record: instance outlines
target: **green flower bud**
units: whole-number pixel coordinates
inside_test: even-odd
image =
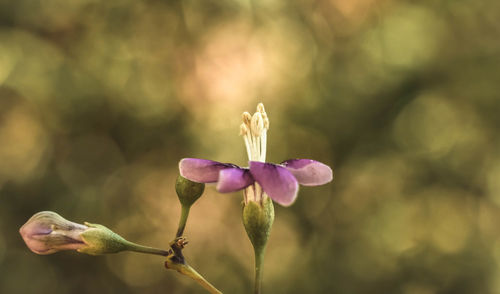
[[[253,201],[248,201],[248,203],[244,204],[243,213],[243,223],[248,236],[253,246],[256,253],[263,254],[267,241],[269,237],[274,219],[274,209],[272,201],[269,197],[264,197],[261,203]]]
[[[191,181],[181,176],[178,176],[175,187],[178,197],[182,205],[190,207],[198,198],[200,198],[204,191],[205,184]]]
[[[115,253],[123,251],[128,250],[129,246],[129,242],[103,225],[97,224],[92,224],[87,222],[83,223],[89,228],[80,235],[86,245],[85,247],[78,249],[79,252],[88,254],[93,255],[97,255]]]

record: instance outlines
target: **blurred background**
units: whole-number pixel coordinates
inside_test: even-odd
[[[242,111],[254,111],[258,101],[264,103],[271,122],[268,137],[268,160],[275,163],[291,158],[312,158],[333,166],[334,182],[320,187],[302,187],[297,202],[288,209],[276,205],[276,219],[265,257],[264,293],[392,293],[415,294],[456,293],[500,293],[500,34],[500,2],[492,0],[430,1],[352,0],[284,1],[194,1],[0,0],[0,293],[205,293],[201,287],[175,272],[164,270],[162,257],[127,253],[94,257],[67,251],[41,257],[27,250],[17,230],[35,212],[52,209],[71,221],[102,223],[130,240],[164,249],[175,235],[180,209],[174,190],[178,161],[184,157],[196,157],[247,165],[243,140],[238,135]],[[253,281],[253,252],[241,223],[241,193],[219,194],[211,186],[193,207],[185,235],[191,240],[185,252],[189,262],[224,293],[250,293]]]

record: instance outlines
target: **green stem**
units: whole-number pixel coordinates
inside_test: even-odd
[[[208,291],[213,294],[222,294],[222,292],[221,292],[211,284],[202,276],[197,272],[193,268],[186,264],[180,265],[177,270],[181,273],[187,276],[188,276],[194,280],[204,288]]]
[[[181,214],[179,222],[178,230],[176,234],[176,237],[181,237],[184,231],[189,214],[190,208],[190,206],[184,205],[182,205],[181,208]]]
[[[157,255],[166,256],[170,255],[169,254],[169,252],[165,250],[160,249],[141,245],[132,242],[126,241],[127,250],[141,253]]]
[[[254,249],[255,261],[255,271],[254,290],[254,294],[260,294],[261,292],[262,278],[263,274],[263,270],[262,268],[264,259],[265,247],[262,247],[258,249]]]

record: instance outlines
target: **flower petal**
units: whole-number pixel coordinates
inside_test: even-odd
[[[40,254],[50,254],[58,251],[65,250],[77,249],[81,248],[85,245],[80,235],[83,232],[88,228],[86,226],[69,221],[58,214],[50,211],[43,211],[34,215],[21,227],[19,231],[29,249],[35,253]]]
[[[294,175],[298,182],[302,185],[309,186],[313,186],[322,185],[327,183],[331,181],[333,177],[332,169],[328,166],[320,162],[314,160],[308,159],[294,159],[285,161],[281,164]]]
[[[292,173],[285,168],[281,166],[269,163],[250,161],[250,171],[253,177],[262,187],[265,192],[276,202],[284,206],[288,206],[294,203],[297,196],[298,188],[298,183]]]
[[[219,177],[219,171],[228,168],[234,168],[238,166],[232,164],[222,163],[210,160],[201,159],[193,158],[183,158],[179,163],[180,175],[192,181],[202,183],[210,183],[217,182]]]
[[[227,168],[220,171],[217,186],[216,188],[218,192],[225,193],[232,192],[240,190],[254,183],[254,180],[251,175],[249,170],[247,169],[237,167],[235,168]]]

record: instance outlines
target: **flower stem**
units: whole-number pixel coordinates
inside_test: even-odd
[[[262,202],[260,203],[253,201],[248,201],[243,208],[243,222],[245,229],[254,249],[255,265],[255,270],[254,293],[259,294],[261,293],[262,276],[264,256],[267,242],[269,237],[274,219],[274,209],[271,198],[265,195],[262,198]]]
[[[265,246],[254,250],[255,260],[255,271],[254,290],[254,294],[261,294],[261,289],[263,272],[262,268],[264,259]]]
[[[189,214],[190,208],[190,206],[186,205],[182,205],[181,208],[181,214],[179,222],[178,230],[176,234],[176,237],[181,237],[184,231]]]
[[[183,274],[193,279],[194,280],[209,292],[213,294],[219,294],[223,293],[221,292],[211,284],[202,276],[195,270],[187,264],[182,264],[184,265],[180,265],[178,271]]]
[[[165,250],[160,249],[141,245],[132,242],[126,241],[127,250],[141,253],[157,255],[166,256],[168,256],[169,252]]]

